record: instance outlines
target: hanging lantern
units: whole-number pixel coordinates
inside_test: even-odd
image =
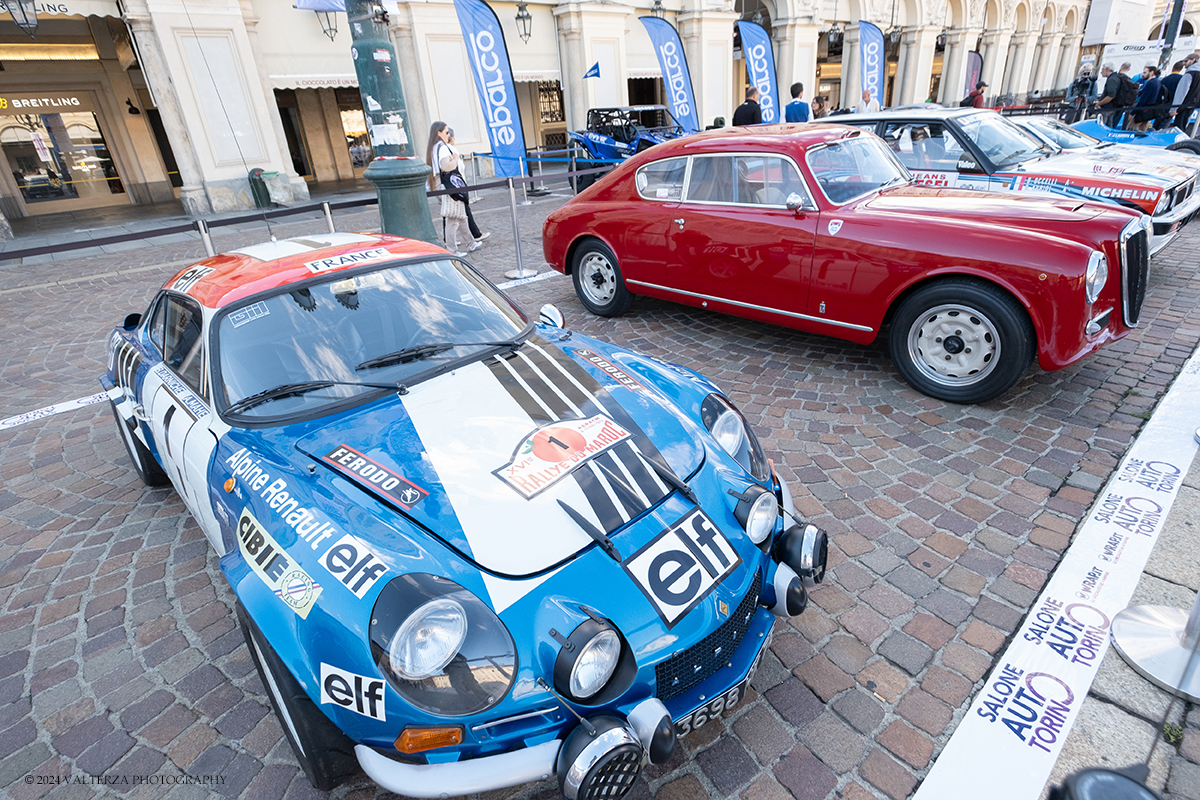
[[[531,36],[531,28],[532,16],[528,10],[526,3],[518,3],[518,10],[516,16],[516,21],[518,34],[523,42],[527,43]]]
[[[33,38],[39,26],[39,22],[34,0],[6,0],[5,4],[13,20],[18,27]]]
[[[314,12],[321,26],[323,32],[332,42],[338,33],[337,22],[334,11],[314,11]]]
[[[663,19],[665,16],[666,10],[662,0],[655,0],[651,8],[651,14],[658,19]]]

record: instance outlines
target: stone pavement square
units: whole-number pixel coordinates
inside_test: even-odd
[[[952,406],[916,393],[898,378],[880,342],[866,347],[644,298],[617,320],[590,317],[575,298],[570,279],[556,275],[509,290],[530,314],[549,301],[563,310],[569,328],[704,372],[740,406],[791,488],[798,513],[831,533],[833,567],[803,616],[777,626],[773,643],[745,703],[683,741],[669,765],[648,769],[634,797],[903,798],[919,785],[1046,577],[1054,568],[1097,492],[1200,338],[1200,281],[1194,257],[1200,237],[1197,223],[1154,259],[1143,322],[1130,336],[1068,369],[1046,374],[1035,367],[1007,396],[977,407]],[[26,784],[27,776],[221,775],[220,794],[246,798],[314,796],[286,745],[232,616],[233,596],[197,527],[173,490],[142,488],[131,469],[107,408],[98,404],[0,431],[0,790],[15,799],[100,796],[99,787]],[[165,278],[201,255],[194,241],[173,241],[148,248],[0,268],[0,418],[97,392],[108,331],[129,311],[141,311]],[[475,262],[494,281],[515,266],[511,217],[503,196],[479,201],[480,224],[494,232]],[[1171,796],[1193,797],[1200,760],[1200,711],[1191,709],[1171,755]],[[527,264],[541,268],[541,222],[564,198],[551,195],[519,209],[521,249]],[[341,230],[372,230],[379,224],[374,211],[338,215]],[[385,793],[363,777],[333,792],[334,797],[382,797]],[[488,795],[507,798],[554,797],[558,789],[548,782]],[[228,249],[260,240],[261,232],[224,231],[218,245]],[[170,797],[209,796],[209,790],[179,786]],[[276,226],[280,236],[312,232],[299,223]],[[141,786],[128,796],[161,797]]]

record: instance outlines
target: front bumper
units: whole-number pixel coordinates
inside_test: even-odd
[[[419,798],[454,797],[514,786],[548,778],[555,774],[555,766],[562,741],[553,741],[501,754],[464,761],[434,764],[410,764],[394,761],[361,744],[355,746],[355,753],[364,772],[381,787],[397,794]]]

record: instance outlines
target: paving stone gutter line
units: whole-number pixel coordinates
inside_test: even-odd
[[[976,407],[954,406],[922,396],[900,382],[881,343],[865,347],[644,298],[617,320],[592,317],[577,303],[569,278],[558,276],[510,288],[511,297],[532,314],[547,301],[563,309],[570,329],[699,370],[723,387],[742,410],[793,492],[798,513],[831,533],[830,573],[803,616],[781,626],[743,703],[681,741],[670,763],[647,769],[631,798],[904,798],[914,793],[1055,566],[1096,496],[1200,339],[1200,278],[1194,263],[1200,225],[1193,225],[1155,258],[1141,328],[1069,369],[1047,374],[1035,368],[1004,398]],[[98,404],[0,431],[0,791],[17,800],[47,797],[316,797],[296,765],[231,615],[234,598],[200,532],[174,491],[142,488],[128,463],[108,409]],[[109,330],[129,311],[141,311],[158,286],[197,252],[197,242],[179,243],[0,271],[0,419],[96,391]],[[1103,739],[1149,740],[1161,706],[1111,650],[1061,758],[1133,760],[1099,749]],[[1188,608],[1198,549],[1191,540],[1164,534],[1137,595]],[[1173,718],[1179,741],[1160,746],[1167,797],[1197,800],[1200,712],[1190,704]],[[479,217],[493,234],[473,262],[495,282],[515,266],[508,206],[482,203]],[[524,253],[539,255],[542,220],[565,199],[550,196],[518,212]],[[558,796],[552,781],[485,795],[523,800]],[[385,796],[360,777],[331,793],[335,798]],[[260,230],[224,233],[217,246],[227,250],[262,240]],[[377,214],[339,215],[339,230],[378,228]],[[1194,538],[1197,505],[1182,495],[1175,509]],[[101,780],[149,775],[159,782],[107,786]],[[68,784],[24,782],[39,776],[67,777]],[[300,223],[282,227],[282,235],[312,233]],[[220,777],[221,784],[174,783],[206,776]],[[1194,465],[1185,490],[1195,498]]]

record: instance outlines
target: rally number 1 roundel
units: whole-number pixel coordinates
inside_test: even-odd
[[[567,460],[587,446],[584,436],[574,429],[561,426],[552,426],[538,430],[531,439],[532,453],[543,461],[556,462]]]

